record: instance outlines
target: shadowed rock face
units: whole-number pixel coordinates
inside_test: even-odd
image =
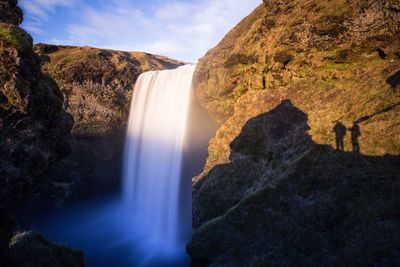
[[[271,111],[266,115],[262,114],[252,119],[246,123],[241,132],[232,142],[230,145],[231,151],[231,160],[235,160],[235,158],[251,157],[254,159],[264,159],[271,161],[287,148],[287,145],[296,146],[304,145],[310,142],[309,138],[303,138],[302,134],[310,128],[306,125],[307,119],[307,115],[299,109],[295,108],[289,100],[285,100],[276,108]],[[253,145],[257,143],[257,147]]]
[[[397,192],[400,188],[399,156],[372,157],[334,150],[330,147],[313,143],[307,132],[309,128],[306,114],[288,101],[284,101],[274,109],[248,121],[237,138],[231,144],[231,163],[216,166],[195,185],[193,209],[196,230],[187,248],[198,266],[288,266],[395,266],[400,263],[399,244],[400,224],[398,211],[400,198]]]
[[[235,205],[243,198],[252,191],[256,190],[263,182],[263,176],[268,174],[268,165],[275,165],[279,162],[291,161],[298,155],[306,152],[309,148],[311,143],[311,139],[305,132],[309,129],[307,123],[307,115],[300,110],[294,107],[290,101],[286,100],[270,112],[253,118],[246,123],[241,132],[230,144],[231,152],[230,156],[231,162],[229,163],[216,166],[195,185],[195,190],[193,202],[194,222],[195,229],[209,220],[222,215],[230,208]]]
[[[391,85],[393,89],[394,88],[398,88],[400,85],[400,70],[394,74],[387,79],[387,83]]]
[[[220,127],[209,145],[209,156],[203,173],[194,179],[193,210],[195,233],[187,249],[198,264],[220,266],[333,266],[398,265],[400,260],[397,248],[400,244],[389,232],[399,232],[400,225],[396,210],[399,199],[394,190],[399,189],[400,119],[398,82],[400,39],[400,11],[398,1],[336,1],[268,0],[228,33],[222,41],[199,61],[195,76],[195,88],[198,98]],[[342,149],[338,152],[332,148],[337,140]],[[341,134],[334,130],[334,125],[342,125]]]
[[[22,23],[23,18],[22,11],[17,5],[17,0],[1,0],[0,3],[0,22],[8,24],[12,24],[16,26],[17,26],[21,23]]]
[[[33,190],[37,184],[43,180],[43,175],[52,163],[68,155],[71,151],[71,137],[70,133],[73,123],[73,119],[63,108],[63,97],[55,81],[48,76],[41,72],[39,59],[32,49],[32,40],[30,36],[16,25],[0,23],[0,165],[0,207],[7,208],[12,206],[25,195]],[[6,2],[2,1],[3,6],[11,8],[10,13],[6,10],[2,15],[12,14],[16,2],[12,1]]]
[[[22,12],[16,5],[18,1],[0,1],[0,215],[1,219],[0,228],[0,266],[83,266],[83,254],[63,246],[51,243],[38,234],[28,233],[21,233],[14,235],[17,227],[15,221],[9,217],[9,212],[16,206],[19,201],[35,190],[38,185],[43,182],[46,172],[52,164],[68,155],[71,151],[71,144],[72,138],[70,134],[73,124],[73,117],[63,109],[63,96],[55,81],[41,71],[39,59],[32,49],[32,38],[18,26],[22,19]]]

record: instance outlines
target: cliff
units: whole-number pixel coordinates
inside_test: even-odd
[[[39,59],[32,49],[32,38],[18,26],[23,17],[15,17],[15,14],[20,14],[20,10],[16,6],[16,1],[1,1],[0,6],[2,10],[2,15],[0,23],[0,131],[0,190],[1,208],[9,207],[13,205],[34,188],[43,179],[43,175],[52,163],[64,157],[70,153],[72,139],[70,133],[73,123],[73,119],[63,108],[63,96],[55,81],[41,71]],[[7,15],[9,10],[11,15]]]
[[[396,1],[355,1],[351,5],[345,1],[270,1],[261,6],[231,31],[217,47],[211,50],[200,60],[196,74],[197,94],[214,119],[222,126],[210,147],[211,153],[206,170],[218,163],[228,162],[229,153],[228,144],[240,131],[241,127],[248,119],[271,109],[284,99],[291,99],[294,104],[309,114],[310,134],[318,144],[332,144],[334,140],[331,131],[333,121],[339,120],[347,124],[370,115],[375,115],[363,122],[364,136],[359,140],[365,154],[374,155],[395,154],[400,152],[397,126],[393,129],[390,125],[395,125],[396,110],[383,112],[388,108],[399,103],[398,85],[399,81],[399,24],[398,5]],[[347,150],[351,147],[350,142],[345,143]]]
[[[187,248],[197,264],[220,266],[327,266],[350,265],[354,266],[398,264],[400,260],[397,248],[400,242],[390,233],[398,233],[400,226],[397,205],[399,199],[394,190],[399,189],[400,119],[400,6],[397,1],[384,0],[376,1],[302,1],[270,0],[265,2],[235,27],[221,42],[200,60],[195,75],[196,96],[211,116],[221,126],[209,144],[209,156],[203,173],[194,179],[193,209],[195,233]]]
[[[136,80],[141,73],[153,70],[171,69],[183,65],[184,63],[164,57],[140,52],[127,52],[107,50],[88,47],[59,46],[40,44],[36,44],[33,49],[41,56],[43,71],[57,81],[65,97],[64,106],[73,116],[75,120],[73,131],[74,135],[84,134],[89,130],[87,126],[95,126],[99,124],[104,124],[109,127],[113,125],[121,127],[126,122],[129,111],[130,98]],[[97,127],[92,127],[94,131],[98,131]]]
[[[71,144],[72,138],[70,133],[73,123],[73,117],[63,109],[63,96],[56,82],[41,71],[39,57],[32,51],[32,39],[30,35],[18,27],[22,20],[22,12],[17,6],[17,0],[0,0],[0,218],[0,266],[83,266],[83,256],[82,252],[51,243],[38,234],[28,233],[15,233],[17,229],[16,222],[8,215],[22,199],[35,190],[38,185],[43,182],[46,171],[57,161],[68,155],[71,151]]]

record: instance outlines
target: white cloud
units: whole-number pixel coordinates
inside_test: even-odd
[[[260,4],[262,0],[194,0],[190,1],[176,0],[168,0],[145,10],[138,7],[136,0],[110,0],[99,8],[83,4],[77,5],[76,1],[56,0],[23,0],[23,6],[29,14],[46,22],[56,6],[74,6],[77,12],[73,23],[67,25],[66,37],[62,42],[63,44],[80,45],[88,45],[97,47],[136,51],[143,51],[160,54],[179,59],[190,61],[195,61],[211,48],[233,27]],[[30,29],[36,30],[32,27],[39,29],[38,25],[31,25]],[[49,42],[54,38],[49,38]]]
[[[39,25],[32,23],[29,24],[24,26],[25,30],[29,31],[28,32],[40,35],[44,35],[46,33]]]

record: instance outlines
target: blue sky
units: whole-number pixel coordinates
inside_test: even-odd
[[[54,44],[88,46],[129,51],[143,51],[167,56],[177,59],[194,62],[208,50],[217,44],[228,31],[260,4],[263,0],[19,0],[25,14],[25,19],[22,27],[32,34],[36,43],[40,42]]]

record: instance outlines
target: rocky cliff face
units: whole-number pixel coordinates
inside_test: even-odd
[[[32,49],[32,38],[18,26],[22,17],[14,16],[21,13],[15,5],[17,1],[0,1],[0,7],[2,11],[0,19],[0,133],[0,191],[1,207],[9,207],[13,205],[27,193],[31,191],[43,178],[44,173],[54,161],[61,159],[71,152],[71,137],[70,133],[73,123],[73,119],[63,108],[63,96],[54,80],[45,74],[41,72],[39,59]]]
[[[198,263],[231,266],[290,266],[387,265],[399,263],[398,242],[390,233],[400,231],[400,218],[396,211],[399,199],[393,190],[399,187],[400,121],[400,55],[400,7],[397,1],[286,1],[270,0],[261,5],[237,26],[213,49],[200,60],[195,74],[196,94],[209,113],[220,126],[215,137],[210,141],[208,161],[203,174],[194,179],[193,205],[195,233],[188,247],[188,251]],[[344,148],[336,151],[336,143]]]
[[[140,52],[127,52],[106,50],[88,47],[57,46],[41,44],[36,44],[33,49],[42,57],[43,70],[57,81],[65,97],[64,104],[66,109],[73,115],[75,122],[73,133],[77,135],[88,131],[88,125],[95,131],[99,131],[98,127],[92,127],[101,124],[123,127],[129,111],[130,98],[136,80],[141,73],[153,70],[171,69],[183,65],[184,63],[164,57]]]
[[[17,26],[21,23],[22,23],[23,17],[22,11],[17,5],[17,0],[11,0],[5,1],[7,0],[3,0],[1,1],[0,2],[0,20],[2,23],[11,24]]]
[[[83,266],[83,254],[63,246],[53,244],[37,234],[27,233],[21,233],[14,236],[16,229],[16,223],[9,215],[10,210],[23,198],[34,190],[43,180],[46,172],[54,162],[63,158],[71,152],[71,144],[72,138],[70,134],[74,120],[63,108],[63,96],[55,81],[41,71],[39,57],[32,51],[32,38],[18,26],[22,20],[22,12],[17,6],[17,0],[0,0],[0,215],[1,219],[0,228],[0,266]]]
[[[33,48],[41,57],[43,71],[57,81],[64,96],[63,106],[73,117],[75,122],[72,133],[74,139],[72,153],[69,157],[53,166],[48,175],[48,180],[39,191],[52,191],[51,201],[38,192],[36,195],[41,199],[37,204],[50,203],[60,206],[66,201],[81,197],[94,191],[98,193],[118,187],[120,178],[121,161],[125,131],[125,125],[128,120],[130,101],[136,80],[140,74],[146,71],[175,68],[185,63],[164,57],[140,52],[127,52],[106,50],[87,47],[58,46],[42,44],[37,44]]]
[[[297,106],[309,114],[310,134],[315,142],[322,144],[332,144],[334,140],[331,131],[333,121],[339,120],[349,125],[356,120],[373,115],[363,122],[364,133],[360,140],[364,153],[372,155],[395,154],[400,152],[398,134],[399,129],[394,119],[398,114],[395,108],[386,113],[385,110],[399,103],[398,79],[399,75],[399,9],[397,1],[354,1],[350,4],[346,1],[267,1],[231,31],[217,47],[209,51],[205,57],[200,60],[196,74],[197,94],[214,119],[222,126],[210,147],[210,155],[207,170],[216,164],[228,161],[230,141],[239,134],[241,127],[248,119],[273,108],[284,99],[289,99]],[[351,147],[350,141],[345,143],[347,150]]]

